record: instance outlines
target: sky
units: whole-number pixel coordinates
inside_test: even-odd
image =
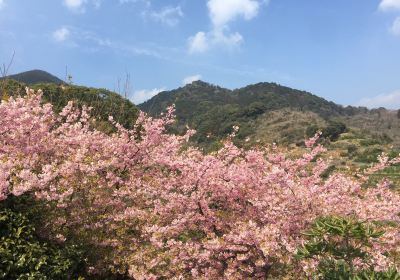
[[[128,74],[130,78],[129,98],[137,105],[163,90],[173,89],[199,79],[213,84],[232,89],[260,82],[274,82],[294,88],[308,91],[342,105],[357,105],[376,107],[400,108],[400,0],[181,0],[0,0],[0,63],[8,63],[15,51],[15,55],[9,74],[35,69],[43,69],[65,80],[66,70],[75,84],[118,90]]]

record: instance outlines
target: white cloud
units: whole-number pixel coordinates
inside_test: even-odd
[[[63,4],[70,10],[74,12],[83,13],[85,12],[85,8],[87,5],[88,4],[92,5],[93,7],[97,9],[100,8],[102,0],[63,0]]]
[[[71,32],[70,31],[67,27],[62,27],[53,32],[53,38],[58,42],[62,42],[66,40],[67,40],[70,35]]]
[[[5,4],[5,0],[0,0],[0,9],[2,9],[3,8]]]
[[[214,26],[222,26],[227,24],[231,21],[239,17],[243,17],[244,19],[249,20],[255,17],[258,12],[260,7],[260,3],[256,0],[208,0],[207,6],[209,11],[209,15]]]
[[[243,38],[241,34],[237,32],[226,35],[223,30],[214,30],[212,33],[212,35],[214,43],[219,44],[221,44],[231,48],[236,46],[240,44],[243,40]]]
[[[233,49],[239,46],[243,42],[243,38],[241,34],[237,32],[228,34],[225,33],[224,29],[215,29],[207,33],[201,31],[197,33],[193,36],[189,38],[188,42],[189,48],[189,54],[199,53],[203,53],[207,51],[212,47],[219,45],[229,49]]]
[[[400,36],[400,17],[397,17],[394,21],[391,27],[390,26],[390,31],[393,35]]]
[[[198,32],[193,36],[189,38],[189,53],[199,53],[207,51],[209,48],[209,44],[208,40],[206,33],[202,32]]]
[[[185,85],[193,83],[195,81],[197,81],[201,79],[203,77],[199,74],[195,74],[197,75],[192,75],[184,78],[182,82],[183,85]]]
[[[357,104],[359,106],[364,106],[370,108],[375,108],[384,107],[388,109],[399,109],[400,107],[400,90],[387,94],[384,94],[378,95],[374,97],[361,99]]]
[[[144,16],[148,16],[155,21],[171,26],[174,26],[178,24],[180,19],[184,15],[182,10],[180,6],[175,6],[177,7],[165,7],[159,11],[155,11],[147,12],[144,13]]]
[[[142,103],[147,100],[151,98],[161,92],[166,90],[164,87],[162,88],[156,88],[149,90],[144,89],[142,90],[135,91],[133,95],[132,100],[135,103],[133,104],[138,104]]]
[[[204,52],[210,49],[211,47],[220,46],[226,47],[231,49],[236,47],[243,42],[243,36],[237,32],[229,33],[229,24],[237,19],[242,18],[246,20],[250,20],[257,16],[258,13],[262,4],[268,4],[269,0],[208,0],[207,5],[210,19],[213,27],[211,31],[207,32],[200,31],[188,39],[188,48],[190,54]]]
[[[68,8],[72,10],[80,10],[86,2],[88,0],[64,0],[64,5]]]
[[[384,11],[396,10],[400,10],[400,0],[381,0],[380,4],[379,5],[379,10]]]

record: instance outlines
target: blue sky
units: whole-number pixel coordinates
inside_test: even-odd
[[[0,62],[7,62],[15,50],[15,58],[10,72],[15,73],[32,69],[44,69],[64,79],[66,65],[76,84],[116,89],[119,79],[123,80],[127,72],[131,78],[131,99],[136,103],[140,103],[163,89],[173,89],[193,80],[199,79],[228,88],[235,88],[262,81],[273,82],[308,91],[340,104],[364,105],[372,107],[383,106],[400,109],[400,0],[269,0],[65,0],[0,0]]]

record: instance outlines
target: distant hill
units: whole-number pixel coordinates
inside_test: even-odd
[[[309,135],[317,130],[321,130],[327,134],[326,136],[332,139],[344,131],[346,127],[362,130],[369,135],[378,134],[377,138],[388,139],[392,137],[400,144],[400,125],[400,119],[389,111],[385,110],[379,114],[372,110],[362,107],[342,106],[326,100],[311,93],[290,88],[274,83],[260,83],[233,90],[220,87],[201,81],[197,81],[174,90],[162,92],[137,107],[155,117],[171,105],[175,103],[178,122],[173,129],[177,132],[182,132],[187,124],[198,131],[193,139],[200,145],[212,149],[223,138],[232,132],[232,127],[237,124],[240,128],[236,141],[244,145],[252,145],[256,142],[263,142],[294,143],[299,142]],[[385,120],[377,121],[380,116],[385,116]],[[359,120],[368,120],[368,124]]]
[[[260,134],[259,127],[263,125],[260,122],[264,115],[270,112],[284,109],[292,111],[305,112],[312,112],[324,124],[327,119],[353,113],[348,109],[307,92],[296,90],[273,83],[260,83],[233,90],[220,87],[201,81],[197,81],[175,90],[162,92],[142,104],[138,105],[140,109],[152,115],[157,116],[168,106],[175,104],[178,123],[175,128],[179,133],[187,124],[196,129],[195,141],[206,146],[213,145],[230,133],[234,125],[238,125],[240,129],[237,138],[244,141],[250,136],[255,141],[254,136]],[[283,139],[280,134],[282,130],[277,133],[269,131],[269,135],[276,134],[268,139]],[[304,138],[304,128],[301,128],[301,138]]]
[[[328,117],[352,113],[352,111],[334,103],[307,92],[293,89],[273,83],[260,83],[233,90],[223,88],[201,81],[197,81],[172,91],[165,91],[160,93],[149,100],[139,105],[140,109],[154,115],[158,114],[171,104],[176,104],[178,117],[179,118],[189,119],[195,113],[206,111],[216,106],[237,105],[242,108],[246,107],[253,110],[257,107],[258,111],[253,113],[261,113],[272,110],[286,108],[290,108],[305,111],[312,111],[323,117]]]
[[[17,81],[28,85],[32,85],[40,83],[49,83],[60,84],[64,84],[64,81],[63,81],[57,77],[45,71],[41,70],[32,70],[24,72],[13,75],[10,75],[5,78],[15,80]]]

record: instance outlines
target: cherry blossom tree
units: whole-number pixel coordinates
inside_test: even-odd
[[[132,130],[127,130],[110,118],[115,127],[115,133],[108,135],[93,129],[90,108],[79,110],[71,103],[59,114],[55,114],[49,104],[41,104],[41,94],[28,90],[27,96],[2,102],[0,106],[0,201],[11,195],[31,194],[47,204],[47,221],[43,230],[52,238],[62,240],[79,239],[94,247],[97,259],[91,266],[92,273],[101,273],[103,268],[126,272],[134,279],[264,279],[287,265],[305,274],[316,265],[314,260],[297,262],[294,257],[298,248],[307,242],[303,234],[320,217],[335,216],[377,223],[384,234],[372,242],[369,252],[376,271],[393,267],[400,269],[393,256],[400,251],[400,195],[390,189],[390,182],[385,180],[374,186],[366,186],[368,175],[389,165],[400,163],[400,158],[390,160],[383,154],[378,164],[367,170],[358,178],[335,173],[324,180],[321,175],[330,164],[320,156],[325,150],[321,145],[317,145],[318,135],[306,141],[307,150],[301,158],[292,159],[275,147],[244,150],[237,147],[231,141],[235,133],[226,140],[222,149],[212,154],[204,154],[201,150],[187,145],[187,141],[195,132],[189,128],[184,136],[167,134],[166,127],[174,121],[174,107],[170,108],[160,119],[153,119],[141,113]]]

